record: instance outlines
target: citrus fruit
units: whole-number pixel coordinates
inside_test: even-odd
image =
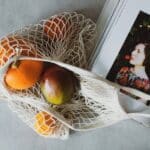
[[[46,112],[42,111],[38,113],[37,113],[35,117],[36,121],[35,120],[34,128],[36,132],[42,135],[50,135],[54,133],[56,129],[56,120],[49,114]]]
[[[48,35],[49,38],[56,40],[60,39],[64,37],[69,26],[69,22],[66,22],[68,21],[64,18],[60,16],[56,16],[44,22],[44,32],[47,36]]]
[[[13,89],[18,90],[22,90],[27,89],[33,86],[39,79],[43,69],[43,62],[39,61],[29,60],[21,60],[16,63],[17,64],[12,64],[8,69],[5,76],[4,80],[5,80],[7,86]]]
[[[17,55],[17,53],[16,49],[18,49],[20,51],[20,55],[23,56],[37,56],[37,52],[33,45],[34,44],[32,44],[22,37],[16,36],[7,36],[9,37],[5,37],[0,40],[0,67],[4,65],[12,56]]]

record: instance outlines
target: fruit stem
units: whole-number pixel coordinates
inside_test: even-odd
[[[19,59],[18,61],[13,62],[11,66],[13,69],[14,67],[14,69],[19,67],[20,63]]]
[[[20,61],[18,59],[20,55],[20,51],[21,52],[19,48],[17,47],[15,48],[16,52],[16,56],[15,60],[12,65],[12,68],[18,68],[19,64],[20,66]]]

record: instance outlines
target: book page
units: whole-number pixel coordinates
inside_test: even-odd
[[[137,0],[133,0],[131,1],[127,1],[126,5],[121,14],[117,22],[112,27],[110,32],[107,37],[107,39],[104,43],[96,60],[93,66],[93,71],[105,77],[110,81],[115,82],[123,87],[129,92],[134,93],[135,96],[140,97],[147,99],[150,99],[150,74],[149,70],[150,70],[149,62],[150,58],[148,57],[150,52],[149,46],[150,44],[150,1],[144,0],[143,1]]]

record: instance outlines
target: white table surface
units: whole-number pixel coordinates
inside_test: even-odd
[[[65,141],[53,139],[46,139],[39,136],[26,125],[17,117],[15,113],[12,113],[5,102],[0,102],[0,150],[113,150],[150,150],[150,129],[146,128],[135,122],[131,120],[121,122],[109,127],[92,131],[79,133],[80,132],[74,132],[71,134],[69,139]],[[98,16],[102,6],[105,0],[43,0],[0,0],[0,15],[1,13],[0,22],[0,37],[1,37],[12,31],[17,29],[22,26],[37,22],[39,20],[47,17],[52,14],[63,11],[70,10],[78,10],[82,12],[88,16],[96,20]]]

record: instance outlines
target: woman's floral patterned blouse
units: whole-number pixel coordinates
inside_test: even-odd
[[[126,67],[122,67],[118,73],[116,77],[116,82],[120,84],[121,85],[137,89],[146,93],[150,94],[150,80],[144,79],[143,77],[143,79],[139,77],[132,72],[132,68]]]

